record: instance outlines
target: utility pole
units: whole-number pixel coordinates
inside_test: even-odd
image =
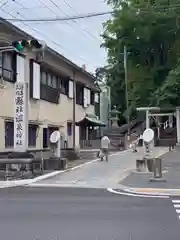
[[[76,143],[75,139],[76,140],[75,136],[76,138],[75,134],[76,136],[76,127],[75,129],[76,125],[76,76],[74,71],[73,74],[73,125],[72,123],[73,127],[72,125],[73,129],[73,149],[75,149],[75,141]]]
[[[128,132],[128,139],[129,141],[130,133],[130,122],[129,109],[129,105],[128,90],[128,76],[127,61],[127,48],[128,47],[124,46],[124,63],[125,79],[125,92],[126,104],[127,116]]]

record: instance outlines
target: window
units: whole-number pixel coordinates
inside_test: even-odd
[[[41,83],[46,84],[47,84],[47,73],[45,72],[41,72]]]
[[[69,82],[68,78],[62,78],[64,77],[57,75],[59,74],[52,72],[54,71],[43,69],[45,68],[41,68],[41,84],[46,85],[46,86],[42,87],[47,89],[48,86],[53,89],[57,90],[61,93],[67,95],[68,95],[69,91]],[[42,98],[45,100],[44,97]],[[49,91],[51,91],[50,89]],[[42,95],[44,96],[44,94]]]
[[[59,90],[61,86],[61,81],[62,81],[58,75],[57,77],[57,74],[47,70],[47,71],[41,68],[41,83],[45,85]],[[64,92],[66,91],[65,89]]]
[[[11,82],[15,82],[16,78],[16,62],[13,53],[7,52],[4,52],[0,53],[0,76],[4,78],[4,80],[10,81]]]
[[[84,89],[82,84],[77,83],[76,86],[76,104],[82,105],[83,107],[84,101]]]
[[[57,89],[58,88],[58,84],[57,83],[58,77],[56,76],[52,76],[52,87]]]
[[[28,145],[31,147],[36,147],[36,142],[37,134],[38,126],[33,124],[29,124],[29,130],[28,128],[29,133],[28,138]]]
[[[73,123],[69,122],[67,124],[67,134],[68,136],[72,136],[72,124]]]
[[[47,76],[47,85],[51,87],[52,87],[52,78],[51,74],[48,73]]]
[[[13,148],[14,146],[14,122],[7,121],[6,123],[5,121],[5,148]],[[36,147],[36,139],[38,126],[33,124],[29,124],[29,130],[28,128],[29,133],[28,138],[28,145],[31,147]]]
[[[60,90],[62,94],[68,95],[69,91],[69,83],[68,79],[62,79],[61,82],[61,86]]]
[[[90,102],[91,105],[94,105],[94,100],[95,96],[93,91],[91,91]]]
[[[60,89],[59,90],[60,85],[60,81],[59,77],[55,74],[51,72],[45,70],[41,68],[41,77],[40,94],[40,98],[46,101],[57,104],[59,103]]]
[[[14,144],[14,123],[12,122],[5,122],[5,148],[13,148]]]

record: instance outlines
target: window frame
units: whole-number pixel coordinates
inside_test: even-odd
[[[16,58],[17,54],[12,52],[0,52],[1,58],[2,60],[0,64],[0,77],[1,77],[6,81],[11,83],[15,83],[16,81],[16,73],[17,75],[16,70],[17,72],[16,67]],[[9,67],[4,66],[5,62],[5,57],[8,56],[10,61],[10,67],[11,69],[7,68]],[[9,77],[3,73],[5,72],[10,74],[10,77]]]
[[[84,107],[84,85],[78,82],[76,84],[76,104]]]
[[[12,119],[12,121],[10,120],[5,120],[4,123],[4,141],[5,147],[6,149],[11,148],[15,147],[14,146],[14,123]],[[38,124],[33,124],[29,123],[28,128],[28,148],[32,148],[32,147],[36,148],[37,144],[37,136],[38,126],[39,128]],[[30,138],[30,130],[33,125],[34,129],[35,127],[36,129],[35,135],[34,133],[35,138]],[[12,136],[8,135],[8,133],[13,135]],[[10,130],[10,132],[8,132],[8,127]],[[30,143],[33,142],[32,144]]]

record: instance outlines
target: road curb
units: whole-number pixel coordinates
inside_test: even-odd
[[[138,194],[139,193],[127,192],[123,191],[125,190],[117,189],[107,188],[107,191],[114,194],[125,196],[135,197],[148,198],[155,198],[160,199],[158,198],[163,199],[168,199],[171,197],[168,195],[148,195],[140,193]]]
[[[162,196],[180,196],[180,189],[171,189],[155,188],[132,188],[125,186],[121,185],[120,190],[123,190],[125,192],[134,194],[143,195],[149,195],[153,196],[151,195]]]

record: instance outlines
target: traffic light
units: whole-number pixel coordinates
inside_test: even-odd
[[[41,51],[39,50],[44,50],[44,49],[46,45],[43,41],[39,41],[34,39],[33,40],[29,40],[21,39],[23,40],[19,40],[12,42],[12,46],[16,48],[19,52],[23,51],[25,49],[29,49],[39,51],[37,50]]]
[[[14,47],[19,51],[23,51],[24,49],[24,47],[21,41],[14,41],[12,44],[13,48]]]

